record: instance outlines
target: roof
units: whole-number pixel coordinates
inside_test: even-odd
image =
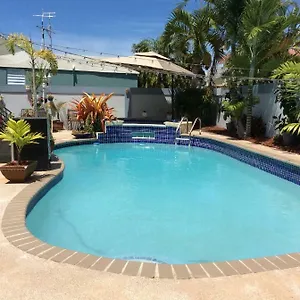
[[[139,74],[137,71],[131,70],[127,68],[110,64],[100,63],[96,61],[92,58],[88,58],[84,59],[83,57],[72,55],[57,55],[58,66],[58,70],[74,71],[72,70],[80,71],[102,73],[108,73],[131,74]],[[16,52],[15,55],[10,54],[6,51],[3,50],[7,49],[1,45],[1,38],[0,40],[0,68],[17,68],[26,69],[30,68],[29,57],[27,53],[23,51]],[[44,61],[40,60],[40,64]]]
[[[99,58],[99,62],[107,62],[113,64],[138,70],[143,70],[148,72],[161,73],[167,73],[176,75],[192,77],[197,76],[194,73],[174,63],[169,59],[161,55],[154,52],[147,52],[143,53],[138,53],[132,56],[121,57],[117,57]]]
[[[139,74],[139,72],[129,69],[125,67],[109,64],[102,62],[92,57],[82,57],[75,55],[57,55],[58,66],[58,70],[66,70],[70,71],[75,69],[77,71],[93,72],[102,73],[109,73],[130,74]]]
[[[152,58],[156,58],[165,60],[170,61],[170,59],[159,54],[155,52],[149,51],[151,52],[141,52],[135,53],[135,56],[147,57],[150,58],[148,57]]]

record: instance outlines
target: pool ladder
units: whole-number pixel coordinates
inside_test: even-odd
[[[175,145],[177,145],[180,141],[184,142],[188,142],[189,147],[191,143],[191,135],[194,128],[198,120],[199,124],[199,135],[201,135],[201,131],[202,123],[201,119],[198,117],[195,119],[190,130],[188,130],[189,128],[188,129],[189,122],[187,117],[183,117],[180,122],[176,130],[175,139]],[[186,130],[187,134],[180,134],[178,138],[177,136],[181,129],[181,124],[182,126],[183,122],[186,122],[187,125]]]

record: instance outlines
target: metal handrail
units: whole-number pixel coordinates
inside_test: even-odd
[[[3,127],[5,125],[12,113],[12,112],[5,107],[1,107],[0,110],[0,116],[1,118],[0,127]]]
[[[201,119],[198,117],[195,119],[190,131],[189,130],[189,135],[190,137],[195,126],[197,121],[199,121],[199,135],[201,135],[201,131],[202,123]]]
[[[187,123],[187,134],[188,132],[188,126],[189,124],[188,123],[189,121],[187,117],[182,117],[182,118],[176,130],[176,136],[181,127],[181,125],[185,120]]]

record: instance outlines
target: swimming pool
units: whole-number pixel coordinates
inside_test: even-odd
[[[147,144],[117,144],[83,145],[56,150],[56,154],[64,161],[66,166],[63,179],[55,186],[38,202],[27,216],[26,225],[35,236],[52,245],[95,255],[123,259],[153,261],[180,264],[243,259],[282,254],[300,251],[300,216],[299,186],[222,154],[207,149],[169,145]]]

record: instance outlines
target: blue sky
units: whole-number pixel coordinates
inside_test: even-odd
[[[56,32],[53,39],[53,44],[79,48],[90,49],[91,54],[97,55],[93,51],[122,55],[126,55],[130,54],[132,44],[139,41],[144,38],[155,38],[162,32],[165,24],[173,8],[178,4],[179,0],[152,0],[148,1],[144,0],[2,0],[0,27],[0,32],[6,33],[21,32],[29,36],[36,41],[41,40],[39,29],[35,26],[40,25],[40,19],[32,16],[35,14],[40,14],[42,10],[47,11],[56,11],[56,17],[53,21],[53,28]],[[199,5],[199,0],[192,0],[188,8],[191,9]]]

